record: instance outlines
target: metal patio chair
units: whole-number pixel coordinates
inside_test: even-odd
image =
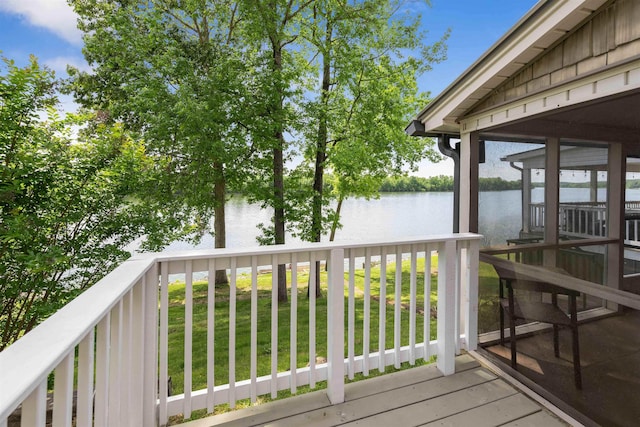
[[[553,328],[554,351],[555,357],[559,357],[559,338],[558,333],[560,325],[571,329],[575,388],[582,389],[582,383],[579,350],[576,297],[580,295],[579,292],[563,288],[546,282],[526,279],[518,276],[513,268],[493,265],[500,279],[499,293],[501,306],[500,315],[500,343],[504,346],[504,319],[505,315],[509,318],[511,358],[511,367],[517,370],[517,360],[515,323],[517,319],[521,319],[551,324]],[[558,295],[566,295],[568,300],[568,314],[558,306]],[[521,291],[527,291],[540,294],[539,299],[524,298]],[[543,294],[551,295],[550,302],[548,297],[544,299]],[[567,273],[560,269],[553,269],[555,271]],[[503,295],[505,287],[507,291],[507,296]]]

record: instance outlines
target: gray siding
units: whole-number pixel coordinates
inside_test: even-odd
[[[609,3],[593,14],[591,18],[547,50],[478,103],[469,113],[473,113],[490,108],[496,105],[538,92],[596,70],[615,65],[640,54],[640,0],[618,0]]]

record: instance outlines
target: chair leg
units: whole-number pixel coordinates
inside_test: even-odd
[[[500,345],[504,347],[505,342],[504,331],[505,324],[504,326],[504,310],[501,306],[500,309],[499,317],[500,323]]]
[[[517,371],[517,363],[516,356],[517,352],[516,345],[516,336],[515,319],[511,314],[509,317],[510,323],[510,338],[511,360],[511,367]]]
[[[505,341],[504,332],[505,323],[504,308],[502,305],[502,301],[504,297],[504,287],[503,289],[504,284],[502,279],[499,279],[499,304],[500,304],[499,308],[500,342],[500,346],[504,346]]]
[[[559,356],[559,328],[557,324],[553,324],[553,334],[554,354],[557,359]]]
[[[574,373],[574,377],[575,387],[578,389],[582,389],[581,369],[580,357],[579,352],[579,343],[576,300],[575,296],[570,296],[569,301],[569,307],[571,319],[572,343],[573,355]]]
[[[516,349],[516,336],[515,313],[515,305],[513,289],[511,286],[508,286],[509,315],[510,335],[511,359],[511,365],[514,370],[517,370]]]
[[[570,329],[572,329],[572,338],[574,372],[574,377],[575,387],[578,389],[582,389],[581,370],[580,358],[579,351],[579,347],[578,330],[576,325]]]

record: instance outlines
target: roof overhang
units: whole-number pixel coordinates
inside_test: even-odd
[[[424,127],[423,133],[427,136],[442,134],[459,135],[461,119],[470,109],[502,83],[520,70],[585,20],[608,0],[541,0],[481,57],[418,114],[417,119]]]

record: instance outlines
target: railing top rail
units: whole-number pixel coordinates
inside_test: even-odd
[[[139,259],[152,259],[158,262],[184,260],[192,260],[214,258],[225,258],[233,256],[246,256],[270,254],[280,254],[339,249],[354,249],[375,246],[389,246],[408,245],[422,243],[437,243],[449,241],[457,241],[480,240],[483,236],[473,233],[453,233],[440,235],[414,236],[391,240],[369,240],[355,241],[302,243],[282,245],[249,247],[245,248],[228,248],[193,250],[174,252],[151,253],[138,255]]]
[[[7,418],[16,404],[23,401],[62,360],[103,317],[142,276],[154,263],[153,259],[145,260],[139,259],[125,261],[93,286],[59,310],[46,320],[0,353],[0,420]]]
[[[492,255],[509,254],[513,254],[528,251],[534,251],[550,249],[554,249],[571,248],[577,246],[599,246],[616,243],[620,240],[618,239],[603,237],[596,237],[588,239],[564,240],[557,243],[547,243],[543,242],[533,243],[528,243],[516,245],[506,245],[486,247],[481,250],[481,254]]]

